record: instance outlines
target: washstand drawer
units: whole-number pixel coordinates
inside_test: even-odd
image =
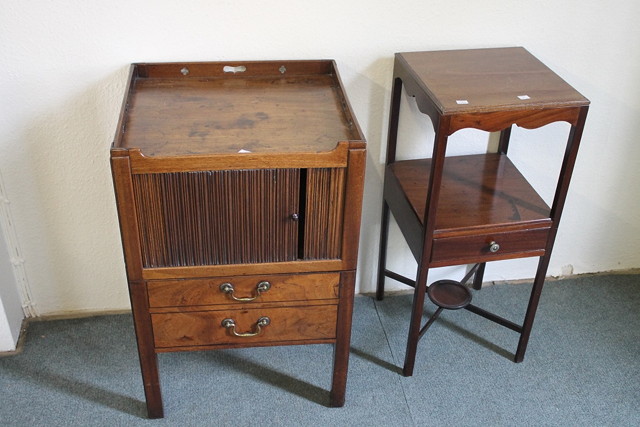
[[[335,339],[336,333],[337,305],[320,305],[318,306],[239,310],[223,310],[151,314],[156,349],[157,348],[188,347],[197,346],[279,342],[309,340]],[[264,318],[268,318],[259,328],[258,323]],[[239,334],[244,334],[248,336],[235,336],[234,331]],[[233,324],[229,324],[228,318]]]
[[[188,306],[245,303],[303,301],[338,298],[339,293],[340,273],[318,273],[316,274],[267,275],[223,277],[200,279],[168,280],[148,281],[149,306],[153,308],[160,307]]]
[[[457,237],[434,238],[431,262],[433,266],[481,262],[527,256],[540,256],[544,254],[549,228],[538,228],[517,231]]]

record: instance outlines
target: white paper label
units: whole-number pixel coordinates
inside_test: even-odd
[[[237,152],[239,153],[251,153],[251,151],[243,149],[242,149]]]
[[[465,105],[469,103],[468,100],[456,100],[456,103],[460,105]]]
[[[516,96],[521,100],[527,100],[531,98],[527,95],[518,95],[520,96]]]

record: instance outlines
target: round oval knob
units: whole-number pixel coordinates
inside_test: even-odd
[[[496,242],[495,241],[491,241],[489,244],[489,248],[490,252],[495,253],[500,249],[500,245]]]
[[[229,294],[232,294],[235,290],[232,284],[228,282],[224,282],[226,283],[222,283],[219,288],[221,292]]]
[[[294,213],[291,215],[291,219],[294,221],[298,221],[299,219],[299,215],[298,213]]]
[[[257,284],[256,289],[258,294],[268,291],[271,287],[271,283],[267,281],[262,281]]]

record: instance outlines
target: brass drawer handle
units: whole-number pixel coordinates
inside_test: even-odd
[[[223,320],[222,325],[224,328],[229,329],[234,336],[241,337],[251,337],[259,335],[264,327],[270,324],[270,318],[265,316],[259,318],[256,324],[254,332],[238,333],[236,330],[236,324],[234,320],[229,318]]]
[[[495,253],[500,249],[500,245],[496,242],[495,241],[491,241],[489,244],[489,248],[490,252]]]
[[[268,291],[271,287],[270,282],[266,281],[260,281],[256,286],[256,295],[252,297],[237,297],[233,294],[235,290],[232,284],[227,282],[220,285],[220,290],[225,293],[230,295],[231,298],[236,301],[247,302],[255,300],[259,297],[261,293]]]

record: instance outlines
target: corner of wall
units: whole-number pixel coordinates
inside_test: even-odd
[[[25,316],[30,317],[36,316],[35,308],[31,302],[30,294],[24,264],[11,216],[8,199],[3,184],[2,176],[0,174],[0,351],[9,351],[14,350],[19,338],[22,322]]]

